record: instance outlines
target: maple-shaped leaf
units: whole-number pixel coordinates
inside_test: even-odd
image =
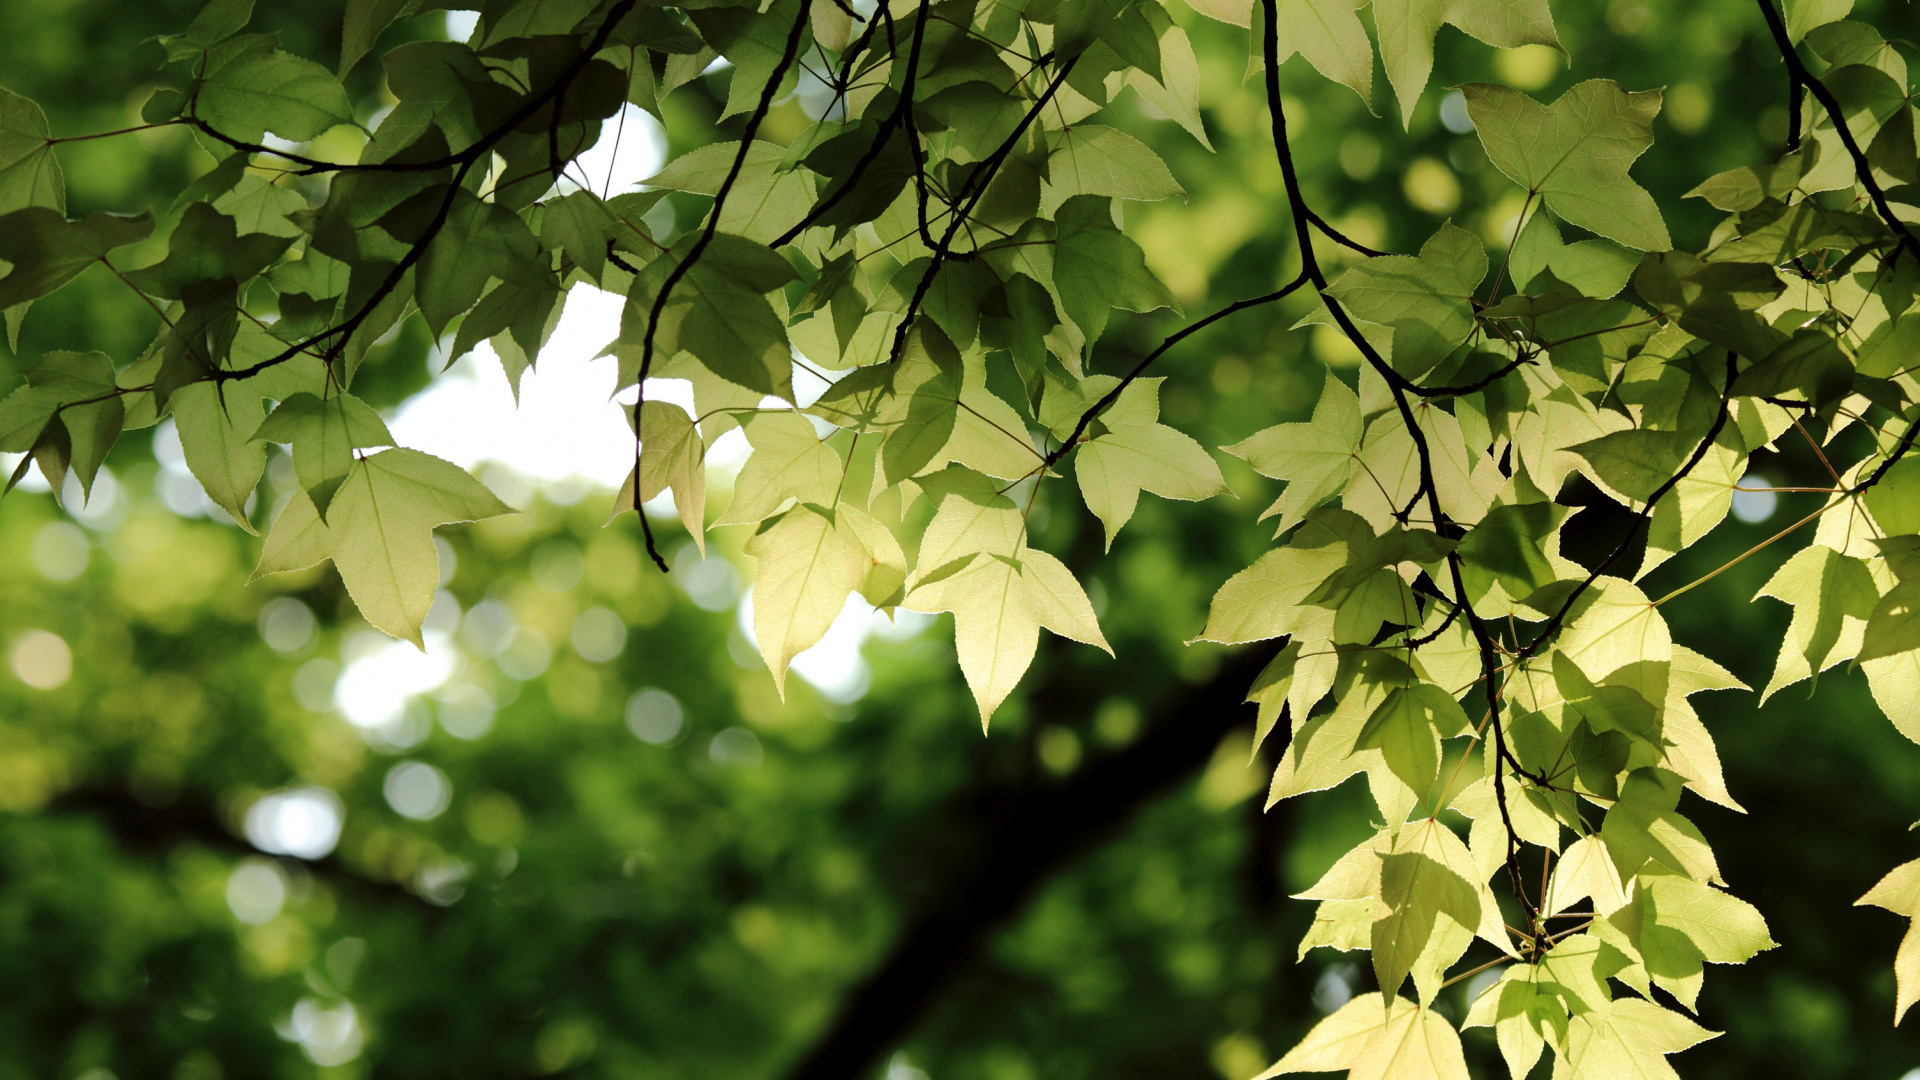
[[[1491,161],[1501,172],[1543,199],[1559,218],[1640,251],[1665,251],[1672,243],[1653,197],[1627,174],[1630,166],[1653,142],[1651,123],[1661,106],[1661,90],[1628,93],[1613,81],[1596,79],[1576,84],[1551,105],[1543,105],[1519,91],[1498,84],[1470,83],[1462,86],[1470,115]]]
[[[1314,1026],[1300,1044],[1253,1080],[1263,1080],[1288,1073],[1348,1071],[1348,1080],[1467,1080],[1469,1075],[1457,1031],[1441,1014],[1400,997],[1386,998],[1378,992],[1358,995]]]
[[[794,656],[820,641],[839,615],[851,593],[859,591],[866,581],[871,561],[868,551],[848,519],[857,512],[843,505],[832,509],[809,502],[795,507],[749,541],[744,551],[757,560],[753,599],[755,638],[782,697],[788,665]]]
[[[1096,434],[1076,450],[1075,473],[1086,505],[1106,526],[1106,547],[1110,550],[1114,536],[1132,518],[1141,490],[1168,498],[1197,502],[1227,490],[1218,465],[1192,437],[1158,422],[1160,378],[1147,378],[1129,385],[1089,431]]]
[[[0,215],[31,206],[47,207],[64,214],[66,206],[65,180],[52,140],[45,115],[39,105],[10,91],[0,89]]]
[[[1389,359],[1395,369],[1409,378],[1419,378],[1466,340],[1474,328],[1473,295],[1489,269],[1485,247],[1479,238],[1447,221],[1423,245],[1418,256],[1387,255],[1361,260],[1336,280],[1327,292],[1357,319],[1393,328]]]
[[[1409,974],[1415,974],[1422,1000],[1430,1003],[1441,981],[1441,974],[1466,948],[1483,918],[1480,891],[1470,876],[1474,867],[1468,850],[1443,824],[1430,820],[1408,828],[1381,862],[1379,896],[1387,911],[1372,925],[1370,941],[1373,965],[1381,989],[1395,993]],[[1447,938],[1443,954],[1424,964],[1430,945],[1443,935]],[[1442,917],[1452,924],[1452,933],[1441,923]]]
[[[1782,688],[1814,675],[1859,653],[1867,623],[1881,598],[1866,563],[1816,543],[1799,550],[1755,593],[1793,604],[1794,612],[1771,677],[1762,694],[1762,703]]]
[[[1050,554],[1026,546],[1020,511],[1013,501],[995,490],[994,482],[963,468],[954,467],[921,481],[937,511],[922,537],[919,562],[900,606],[919,612],[953,612],[958,658],[982,717],[983,729],[1032,662],[1040,628],[1110,651],[1083,588],[1061,562]]]
[[[1880,907],[1913,920],[1899,947],[1894,964],[1897,989],[1894,1019],[1896,1026],[1911,1006],[1920,999],[1920,859],[1902,865],[1889,873],[1855,904]]]
[[[644,503],[671,489],[680,519],[704,559],[706,481],[704,461],[705,445],[694,422],[680,406],[668,402],[646,401],[641,406],[640,457],[614,500],[613,517],[636,508],[635,487],[638,480],[638,503]]]
[[[118,436],[124,421],[124,405],[116,394],[115,371],[111,360],[105,353],[57,351],[48,353],[25,371],[26,382],[0,401],[0,452],[27,453],[54,442],[62,447],[63,457],[88,493],[104,457]],[[57,494],[61,489],[61,477],[46,477]]]
[[[1310,421],[1271,426],[1223,450],[1247,461],[1259,474],[1288,482],[1285,491],[1261,514],[1261,520],[1280,514],[1276,538],[1300,523],[1308,512],[1339,494],[1347,483],[1363,438],[1363,422],[1357,397],[1337,378],[1328,373]]]
[[[1678,1080],[1678,1076],[1665,1057],[1717,1036],[1682,1015],[1639,998],[1620,997],[1604,1008],[1572,1018],[1570,1022],[1565,1075],[1571,1080]]]
[[[357,459],[335,494],[327,521],[322,521],[306,493],[296,493],[273,524],[252,577],[307,568],[332,559],[362,616],[377,629],[424,648],[420,632],[439,582],[438,555],[431,536],[435,526],[483,519],[512,511],[467,472],[449,462],[412,449],[395,448]]]
[[[379,414],[352,394],[337,393],[325,399],[304,392],[288,396],[259,426],[252,439],[291,444],[295,474],[324,521],[333,495],[354,464],[353,450],[394,445],[394,440]],[[194,389],[189,387],[174,396],[176,413],[181,407],[182,395]]]
[[[1501,0],[1489,3],[1484,0],[1374,0],[1374,14],[1384,66],[1400,105],[1403,126],[1410,126],[1413,113],[1431,72],[1435,34],[1443,23],[1451,24],[1486,44],[1505,50],[1531,44],[1561,48],[1547,0]]]
[[[1277,61],[1283,64],[1296,53],[1306,58],[1324,77],[1352,88],[1371,109],[1373,48],[1358,14],[1368,0],[1278,0],[1276,24],[1278,39]],[[1248,73],[1249,77],[1265,64],[1258,46],[1265,7],[1254,3],[1250,14],[1256,45]]]
[[[761,521],[785,508],[789,501],[831,505],[843,473],[842,460],[820,439],[809,419],[796,412],[776,411],[756,414],[743,425],[743,432],[753,451],[734,482],[732,503],[715,525],[746,524]]]

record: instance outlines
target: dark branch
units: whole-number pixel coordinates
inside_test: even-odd
[[[1076,445],[1092,421],[1113,404],[1124,390],[1143,373],[1154,360],[1191,335],[1236,312],[1278,301],[1305,285],[1308,279],[1304,274],[1280,289],[1265,295],[1241,300],[1174,333],[1145,357],[1111,390],[1083,413],[1071,434],[1044,459],[1042,469],[1049,468]]]
[[[1513,661],[1516,667],[1538,653],[1560,629],[1573,606],[1584,593],[1630,547],[1635,533],[1651,516],[1660,499],[1679,484],[1704,457],[1714,443],[1728,418],[1732,399],[1732,386],[1737,373],[1737,355],[1728,353],[1726,382],[1715,421],[1683,467],[1651,494],[1642,510],[1635,514],[1624,539],[1597,564],[1555,612],[1534,640],[1519,650]],[[1907,441],[1909,445],[1915,429],[1910,428]]]
[[[1350,238],[1327,223],[1316,213],[1308,208],[1307,219],[1326,236],[1339,244],[1368,257],[1381,257],[1392,253],[1377,250],[1362,244]]]
[[[978,167],[972,171],[955,196],[953,203],[956,208],[940,243],[933,252],[929,267],[922,277],[896,330],[887,363],[897,362],[903,353],[908,335],[924,299],[934,279],[951,253],[952,242],[969,217],[999,168],[1033,122],[1063,84],[1078,60],[1076,56],[1067,59],[1031,109],[1023,117],[1012,134]]]
[[[439,208],[423,233],[370,296],[360,310],[341,323],[286,348],[283,352],[242,369],[213,373],[216,384],[243,379],[277,365],[337,337],[329,351],[337,352],[398,286],[405,273],[417,263],[445,225],[461,185],[475,163],[485,158],[491,148],[569,87],[608,40],[619,21],[634,7],[638,0],[618,0],[590,42],[549,88],[529,98],[513,117],[464,150],[438,163],[435,167],[458,166]]]
[[[648,555],[664,574],[669,568],[659,552],[642,503],[640,434],[646,382],[651,368],[659,320],[675,286],[693,269],[714,237],[728,197],[743,168],[758,128],[770,109],[787,72],[796,59],[809,21],[812,0],[800,0],[799,10],[781,56],[768,78],[756,107],[745,124],[733,163],[715,195],[715,200],[701,234],[685,255],[670,271],[650,308],[644,336],[633,411],[633,425],[636,435],[634,464],[633,508],[639,518]],[[701,522],[689,522],[689,530],[702,528]]]
[[[950,883],[937,891],[938,900],[914,919],[878,968],[851,991],[826,1033],[789,1074],[791,1080],[838,1080],[866,1076],[921,1018],[941,992],[989,940],[995,929],[1017,914],[1041,884],[1121,826],[1136,809],[1207,762],[1222,738],[1247,721],[1244,694],[1265,658],[1250,653],[1234,658],[1209,682],[1159,711],[1159,718],[1139,741],[1114,755],[1087,765],[1068,782],[1023,790],[984,800],[1000,810],[994,823],[980,821],[976,858],[956,869]]]
[[[1797,148],[1800,138],[1801,90],[1809,91],[1826,111],[1843,145],[1853,162],[1857,178],[1868,194],[1879,215],[1887,226],[1898,235],[1898,246],[1920,260],[1920,241],[1893,211],[1883,189],[1874,177],[1872,168],[1847,123],[1841,103],[1828,87],[1808,70],[1791,41],[1780,13],[1772,0],[1756,0],[1766,20],[1777,47],[1787,67],[1793,91],[1793,107],[1790,120],[1789,149]]]

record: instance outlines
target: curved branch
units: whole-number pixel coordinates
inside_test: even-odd
[[[1729,417],[1733,383],[1737,373],[1737,356],[1729,351],[1727,360],[1726,385],[1715,420],[1682,469],[1657,488],[1647,500],[1644,509],[1636,513],[1625,537],[1589,574],[1571,593],[1532,642],[1519,649],[1512,663],[1517,667],[1539,652],[1564,623],[1572,607],[1588,588],[1628,549],[1638,528],[1649,520],[1658,502],[1696,467],[1714,443]],[[1909,446],[1915,429],[1910,429],[1906,442]]]
[[[715,200],[701,234],[680,261],[672,268],[654,299],[647,318],[633,409],[633,427],[636,435],[634,465],[633,508],[639,518],[648,555],[664,574],[669,569],[658,548],[642,504],[640,435],[646,383],[652,364],[659,320],[675,286],[693,269],[714,237],[728,197],[742,170],[757,131],[770,109],[786,73],[796,59],[810,18],[812,0],[800,0],[799,9],[781,55],[763,88],[757,106],[746,122],[733,163],[716,191]],[[699,529],[702,524],[694,521],[688,528]]]
[[[956,208],[940,243],[934,250],[929,267],[923,275],[895,332],[887,363],[897,362],[904,350],[908,335],[924,299],[946,258],[951,257],[951,244],[984,193],[998,169],[1071,72],[1079,57],[1075,56],[1067,59],[1031,109],[1023,117],[1012,134],[984,161],[972,171],[955,196],[953,204]]]
[[[1810,92],[1826,111],[1843,145],[1853,162],[1856,175],[1885,224],[1898,235],[1898,246],[1920,260],[1920,241],[1893,212],[1884,191],[1872,174],[1872,168],[1846,121],[1842,105],[1828,87],[1808,70],[1791,41],[1782,17],[1772,0],[1756,0],[1786,66],[1793,92],[1789,137],[1789,149],[1797,148],[1800,140],[1802,90]]]
[[[1213,314],[1192,323],[1171,335],[1138,363],[1117,385],[1084,412],[1072,432],[1058,448],[1046,455],[1043,467],[1050,468],[1077,444],[1093,419],[1112,405],[1126,388],[1141,375],[1152,362],[1184,339],[1231,314],[1283,299],[1307,283],[1308,279],[1304,273],[1280,289],[1258,297],[1243,299]]]
[[[939,899],[913,919],[881,964],[849,992],[829,1027],[789,1074],[790,1080],[840,1080],[867,1075],[927,1011],[942,989],[956,978],[1000,926],[1017,915],[1042,883],[1124,824],[1131,813],[1208,761],[1222,738],[1248,721],[1244,694],[1266,658],[1248,652],[1230,661],[1207,683],[1159,711],[1159,719],[1131,747],[1085,766],[1068,781],[984,798],[974,857],[934,894]],[[1284,749],[1284,726],[1277,740]]]
[[[441,205],[423,233],[370,296],[361,309],[341,323],[294,344],[271,357],[239,370],[214,372],[213,379],[217,384],[243,379],[277,365],[338,336],[339,343],[329,347],[336,352],[398,286],[402,276],[422,258],[426,249],[446,224],[459,188],[475,163],[484,158],[495,145],[571,85],[610,37],[616,26],[639,0],[618,0],[586,48],[549,88],[530,98],[513,117],[469,147],[437,163],[423,163],[435,169],[458,164]],[[204,129],[204,122],[192,117],[192,122]],[[378,163],[368,167],[368,171],[379,169]]]
[[[1308,208],[1306,217],[1314,226],[1330,239],[1341,245],[1368,257],[1382,257],[1393,253],[1373,249],[1350,238],[1327,223],[1316,213]]]

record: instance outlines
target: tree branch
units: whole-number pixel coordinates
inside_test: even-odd
[[[655,298],[648,315],[637,382],[633,416],[635,438],[633,508],[639,518],[648,555],[664,574],[669,569],[658,548],[642,504],[640,433],[646,383],[652,363],[659,320],[675,286],[693,269],[714,237],[728,197],[743,168],[758,128],[770,109],[786,73],[796,59],[809,21],[812,0],[800,0],[799,9],[781,56],[768,78],[756,107],[745,124],[733,163],[718,189],[703,231],[682,259],[672,268]],[[702,522],[687,523],[689,529],[703,528]]]
[[[987,806],[1012,807],[993,822],[979,821],[977,855],[935,894],[941,898],[912,921],[882,963],[847,996],[832,1024],[789,1074],[790,1080],[844,1080],[864,1076],[910,1031],[944,989],[989,940],[994,930],[1019,913],[1040,885],[1123,824],[1133,811],[1207,762],[1223,736],[1247,721],[1244,694],[1265,659],[1247,652],[1230,660],[1210,681],[1160,710],[1157,722],[1132,746],[1088,765],[1067,782],[1030,788],[986,800]]]
[[[1050,468],[1075,446],[1092,421],[1113,404],[1124,390],[1143,373],[1152,362],[1184,339],[1231,314],[1281,300],[1306,284],[1308,280],[1304,273],[1280,289],[1258,297],[1242,299],[1221,310],[1194,322],[1171,335],[1138,363],[1117,385],[1084,412],[1070,435],[1044,459],[1043,469]]]
[[[1853,162],[1857,178],[1868,194],[1879,215],[1888,227],[1898,235],[1898,246],[1920,260],[1920,241],[1893,212],[1884,191],[1872,174],[1872,167],[1847,124],[1841,103],[1828,87],[1808,70],[1791,41],[1780,13],[1772,0],[1755,0],[1760,8],[1788,70],[1791,85],[1794,89],[1789,134],[1789,149],[1797,149],[1800,139],[1801,89],[1810,92],[1826,111],[1843,145]]]

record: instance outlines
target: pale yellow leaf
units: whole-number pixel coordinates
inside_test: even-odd
[[[773,675],[777,690],[784,696],[784,681],[791,658],[820,641],[846,604],[847,596],[864,585],[871,558],[850,527],[809,504],[795,507],[771,527],[751,538],[744,550],[757,561],[753,595],[754,634],[762,656]]]

